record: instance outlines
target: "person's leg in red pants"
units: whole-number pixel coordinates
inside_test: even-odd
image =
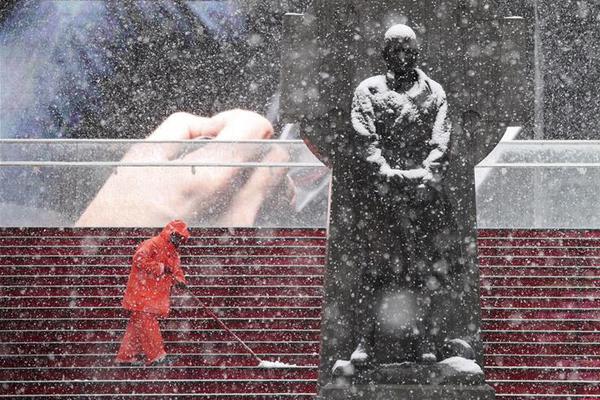
[[[143,352],[146,356],[148,364],[158,361],[165,357],[166,353],[164,349],[163,341],[156,315],[140,312],[133,312],[130,319],[116,359],[117,363],[128,363],[136,361],[136,356]]]

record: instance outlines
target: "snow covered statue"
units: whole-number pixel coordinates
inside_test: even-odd
[[[337,360],[332,373],[337,376],[363,376],[365,380],[393,381],[397,383],[432,383],[430,371],[435,370],[439,380],[444,377],[475,374],[483,378],[480,367],[475,363],[475,352],[468,342],[449,326],[460,322],[461,299],[460,284],[454,278],[460,268],[458,235],[450,203],[443,187],[444,172],[447,166],[451,129],[447,114],[448,107],[444,89],[416,66],[419,50],[415,32],[407,25],[394,25],[386,32],[383,53],[388,72],[364,80],[354,91],[351,113],[353,131],[350,138],[355,156],[362,170],[351,183],[360,194],[355,203],[363,239],[358,250],[357,283],[353,299],[354,319],[352,324],[357,345],[349,360]],[[406,367],[388,368],[384,366],[402,364]]]

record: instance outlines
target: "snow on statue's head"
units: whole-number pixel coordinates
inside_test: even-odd
[[[384,42],[383,57],[389,69],[398,74],[405,74],[415,68],[419,49],[415,32],[411,28],[406,25],[398,24],[389,28],[386,32],[384,38]]]

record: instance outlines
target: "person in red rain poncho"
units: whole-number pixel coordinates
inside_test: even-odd
[[[137,356],[142,353],[146,354],[148,364],[160,363],[167,359],[157,319],[161,317],[165,317],[169,314],[170,292],[173,285],[185,287],[186,282],[183,270],[181,269],[178,248],[181,243],[188,240],[190,234],[185,223],[180,220],[174,220],[166,225],[160,234],[143,242],[136,250],[133,259],[127,286],[122,304],[125,309],[131,311],[131,316],[116,359],[117,363],[129,364],[137,361]]]

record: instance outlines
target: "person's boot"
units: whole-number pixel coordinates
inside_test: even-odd
[[[143,361],[138,359],[126,360],[121,360],[117,358],[113,362],[119,366],[130,367],[136,367],[144,365]]]
[[[177,359],[177,357],[173,355],[168,355],[166,354],[147,364],[147,366],[166,366],[173,365]]]
[[[371,350],[367,344],[365,338],[360,339],[359,343],[356,348],[352,354],[350,358],[350,362],[354,365],[359,366],[366,365],[370,361],[371,357]]]
[[[419,361],[426,364],[434,364],[437,360],[436,351],[435,347],[432,342],[422,339],[419,344],[418,349]]]
[[[469,343],[464,340],[460,339],[446,339],[440,350],[440,359],[442,360],[453,357],[461,357],[466,359],[475,360],[475,352]]]

